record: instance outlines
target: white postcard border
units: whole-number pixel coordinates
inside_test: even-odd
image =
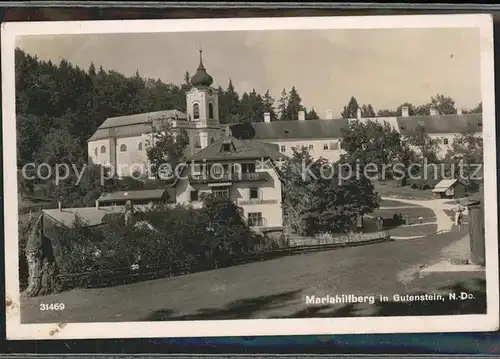
[[[486,331],[499,329],[499,291],[497,217],[497,204],[495,117],[493,42],[493,21],[491,15],[475,14],[471,15],[416,15],[394,16],[334,17],[256,18],[178,20],[69,21],[65,22],[23,22],[2,24],[3,134],[4,207],[7,339],[79,339],[234,336],[263,335],[351,334]],[[18,241],[17,186],[14,50],[16,37],[23,36],[69,34],[131,33],[267,30],[410,28],[459,28],[463,27],[480,28],[481,41],[481,86],[483,106],[483,119],[484,145],[484,189],[490,201],[485,201],[487,315],[426,316],[300,319],[266,319],[154,322],[87,323],[47,324],[21,324],[18,261]]]

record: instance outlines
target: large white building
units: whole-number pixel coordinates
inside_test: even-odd
[[[188,151],[188,155],[195,154],[224,136],[225,129],[220,125],[218,95],[217,90],[212,87],[213,79],[204,67],[200,50],[200,63],[196,73],[191,80],[192,88],[186,95],[187,114],[174,109],[150,113],[134,114],[106,119],[88,141],[89,162],[111,165],[117,175],[121,177],[147,171],[148,165],[146,149],[154,139],[154,132],[161,128],[162,121],[168,121],[172,126],[173,131],[183,128],[187,130],[190,139]],[[403,107],[401,117],[390,117],[362,118],[359,109],[357,119],[335,119],[331,110],[326,111],[324,118],[319,120],[305,120],[305,113],[301,110],[297,121],[270,121],[270,114],[265,114],[262,122],[251,123],[253,135],[252,139],[268,142],[278,145],[280,152],[287,156],[292,156],[294,149],[307,148],[314,158],[322,157],[330,161],[337,161],[343,152],[341,143],[344,134],[348,129],[351,121],[375,121],[388,124],[403,135],[407,135],[422,127],[430,137],[442,139],[438,157],[443,157],[453,142],[455,134],[471,128],[478,136],[482,136],[482,114],[469,114],[441,115],[432,107],[428,116],[408,116],[408,108]]]

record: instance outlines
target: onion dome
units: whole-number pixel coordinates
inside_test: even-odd
[[[197,70],[196,74],[191,78],[191,84],[194,86],[204,86],[208,87],[212,85],[213,81],[213,79],[207,72],[203,64],[202,59],[202,50],[200,50],[200,63]]]

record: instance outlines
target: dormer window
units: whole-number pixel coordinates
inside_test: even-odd
[[[225,152],[230,152],[231,150],[231,145],[228,143],[224,143],[222,146],[222,151]]]

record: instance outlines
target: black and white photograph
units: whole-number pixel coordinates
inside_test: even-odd
[[[490,331],[499,328],[499,308],[495,115],[493,79],[493,24],[489,15],[411,15],[399,16],[105,21],[10,23],[2,25],[2,60],[7,338],[12,339],[65,339],[100,338]]]

